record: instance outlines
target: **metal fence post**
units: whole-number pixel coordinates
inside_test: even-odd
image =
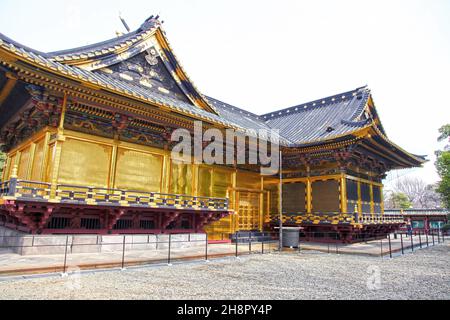
[[[249,256],[251,254],[252,250],[252,240],[251,233],[249,233]]]
[[[411,238],[410,236],[411,242],[411,251],[414,252],[414,244],[413,237],[413,233],[411,233]]]
[[[401,249],[402,255],[404,255],[404,251],[403,240],[403,235],[404,234],[400,233],[401,239]]]
[[[420,249],[422,249],[422,244],[421,235],[421,231],[419,231],[419,241]]]
[[[429,241],[428,232],[430,231],[427,230],[425,231],[426,237],[427,249],[429,246]]]
[[[431,229],[432,237],[433,246],[435,246],[435,244],[434,231],[432,230]]]
[[[335,240],[336,250],[336,254],[339,254],[338,243],[338,235],[339,234],[335,233]]]
[[[68,245],[68,241],[69,237],[67,234],[66,239],[65,248],[64,263],[63,270],[63,274],[66,274],[67,262],[67,257]]]
[[[206,235],[205,248],[205,259],[207,263],[208,261],[208,236],[209,235],[205,234]]]
[[[440,230],[438,227],[438,244],[442,243],[441,242],[440,235]]]
[[[391,237],[391,234],[388,235],[389,243],[389,247],[390,259],[391,259],[393,258],[392,253]]]
[[[237,259],[238,257],[238,238],[236,233],[235,238],[235,245],[236,243],[235,250],[235,255]]]
[[[168,264],[170,267],[171,263],[171,234],[169,234],[168,252]]]
[[[125,268],[125,257],[126,241],[126,235],[124,235],[123,238],[123,245],[122,260],[122,270],[126,269]]]
[[[382,259],[383,257],[383,241],[381,238],[380,243],[381,257]]]

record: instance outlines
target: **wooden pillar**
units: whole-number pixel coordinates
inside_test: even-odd
[[[307,166],[307,173],[306,192],[306,205],[307,213],[310,214],[312,213],[312,183],[310,177],[310,168],[311,167]]]
[[[64,141],[65,140],[63,136],[61,137],[58,136],[58,138],[56,142],[55,141],[54,151],[52,159],[53,165],[50,181],[51,185],[50,192],[50,200],[55,200],[56,196],[57,186],[58,182],[58,178],[60,163],[62,150],[62,146]]]
[[[198,173],[199,175],[198,165],[196,164],[192,164],[192,169],[193,181],[193,185],[192,192],[194,196],[198,196],[198,184],[199,180]]]
[[[237,184],[237,170],[235,170],[232,175],[232,188],[233,202],[232,207],[234,211],[234,213],[232,216],[232,233],[236,233],[237,232],[239,227],[238,224],[238,218],[239,202],[239,198],[237,190],[236,192]]]
[[[4,163],[3,168],[1,180],[4,181],[6,181],[8,177],[7,176],[9,169],[9,167],[11,160],[9,156],[7,156]]]
[[[384,186],[380,186],[379,189],[380,187],[380,191],[381,205],[380,203],[381,210],[381,214],[383,217],[385,212],[384,199]]]
[[[259,231],[262,232],[264,228],[264,178],[265,177],[261,176],[261,185],[260,204],[260,212],[259,227]]]
[[[52,162],[53,160],[53,166],[51,176],[50,200],[51,201],[55,201],[57,188],[59,170],[63,143],[65,141],[64,132],[64,127],[65,115],[67,107],[68,95],[65,93],[64,95],[61,114],[60,119],[55,146],[53,157]]]
[[[361,186],[361,182],[359,178],[358,177],[357,184],[358,201],[358,212],[361,214],[363,214],[362,205],[362,199]]]
[[[374,187],[372,183],[370,183],[370,200],[371,198],[370,202],[371,212],[374,217],[375,215],[375,211],[374,200],[374,196],[373,187]]]
[[[44,142],[42,161],[41,168],[39,175],[39,179],[40,181],[44,181],[45,179],[45,174],[47,167],[49,161],[52,161],[48,159],[49,144],[51,133],[49,132],[47,132],[45,133]]]
[[[115,183],[116,181],[117,165],[118,147],[116,139],[114,140],[114,144],[112,148],[111,159],[110,167],[109,186],[110,189],[114,189],[116,188]]]
[[[171,170],[170,165],[171,167],[170,158],[170,154],[169,150],[166,148],[163,161],[163,174],[161,186],[161,192],[164,193],[169,193],[170,183]]]
[[[340,193],[341,209],[341,213],[344,213],[342,214],[348,213],[347,203],[347,199],[346,176],[344,172],[341,173],[340,184]]]

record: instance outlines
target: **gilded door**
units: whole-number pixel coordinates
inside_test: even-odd
[[[237,230],[241,231],[260,230],[262,226],[261,225],[261,218],[260,201],[261,193],[249,192],[238,192],[238,213]]]

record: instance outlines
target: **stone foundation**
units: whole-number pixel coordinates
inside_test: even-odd
[[[35,255],[41,255],[64,254],[67,242],[67,253],[102,253],[121,252],[123,249],[124,238],[125,236],[125,251],[138,251],[168,249],[169,245],[169,237],[172,249],[199,247],[204,247],[206,240],[206,234],[176,234],[170,235],[166,234],[158,235],[61,235],[30,235],[6,228],[0,226],[0,247],[2,247],[2,251],[8,250],[15,253],[26,256]]]

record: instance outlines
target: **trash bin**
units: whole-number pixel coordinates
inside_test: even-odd
[[[282,243],[283,247],[288,248],[297,248],[299,247],[300,237],[300,230],[303,228],[295,227],[283,227],[283,239]]]

